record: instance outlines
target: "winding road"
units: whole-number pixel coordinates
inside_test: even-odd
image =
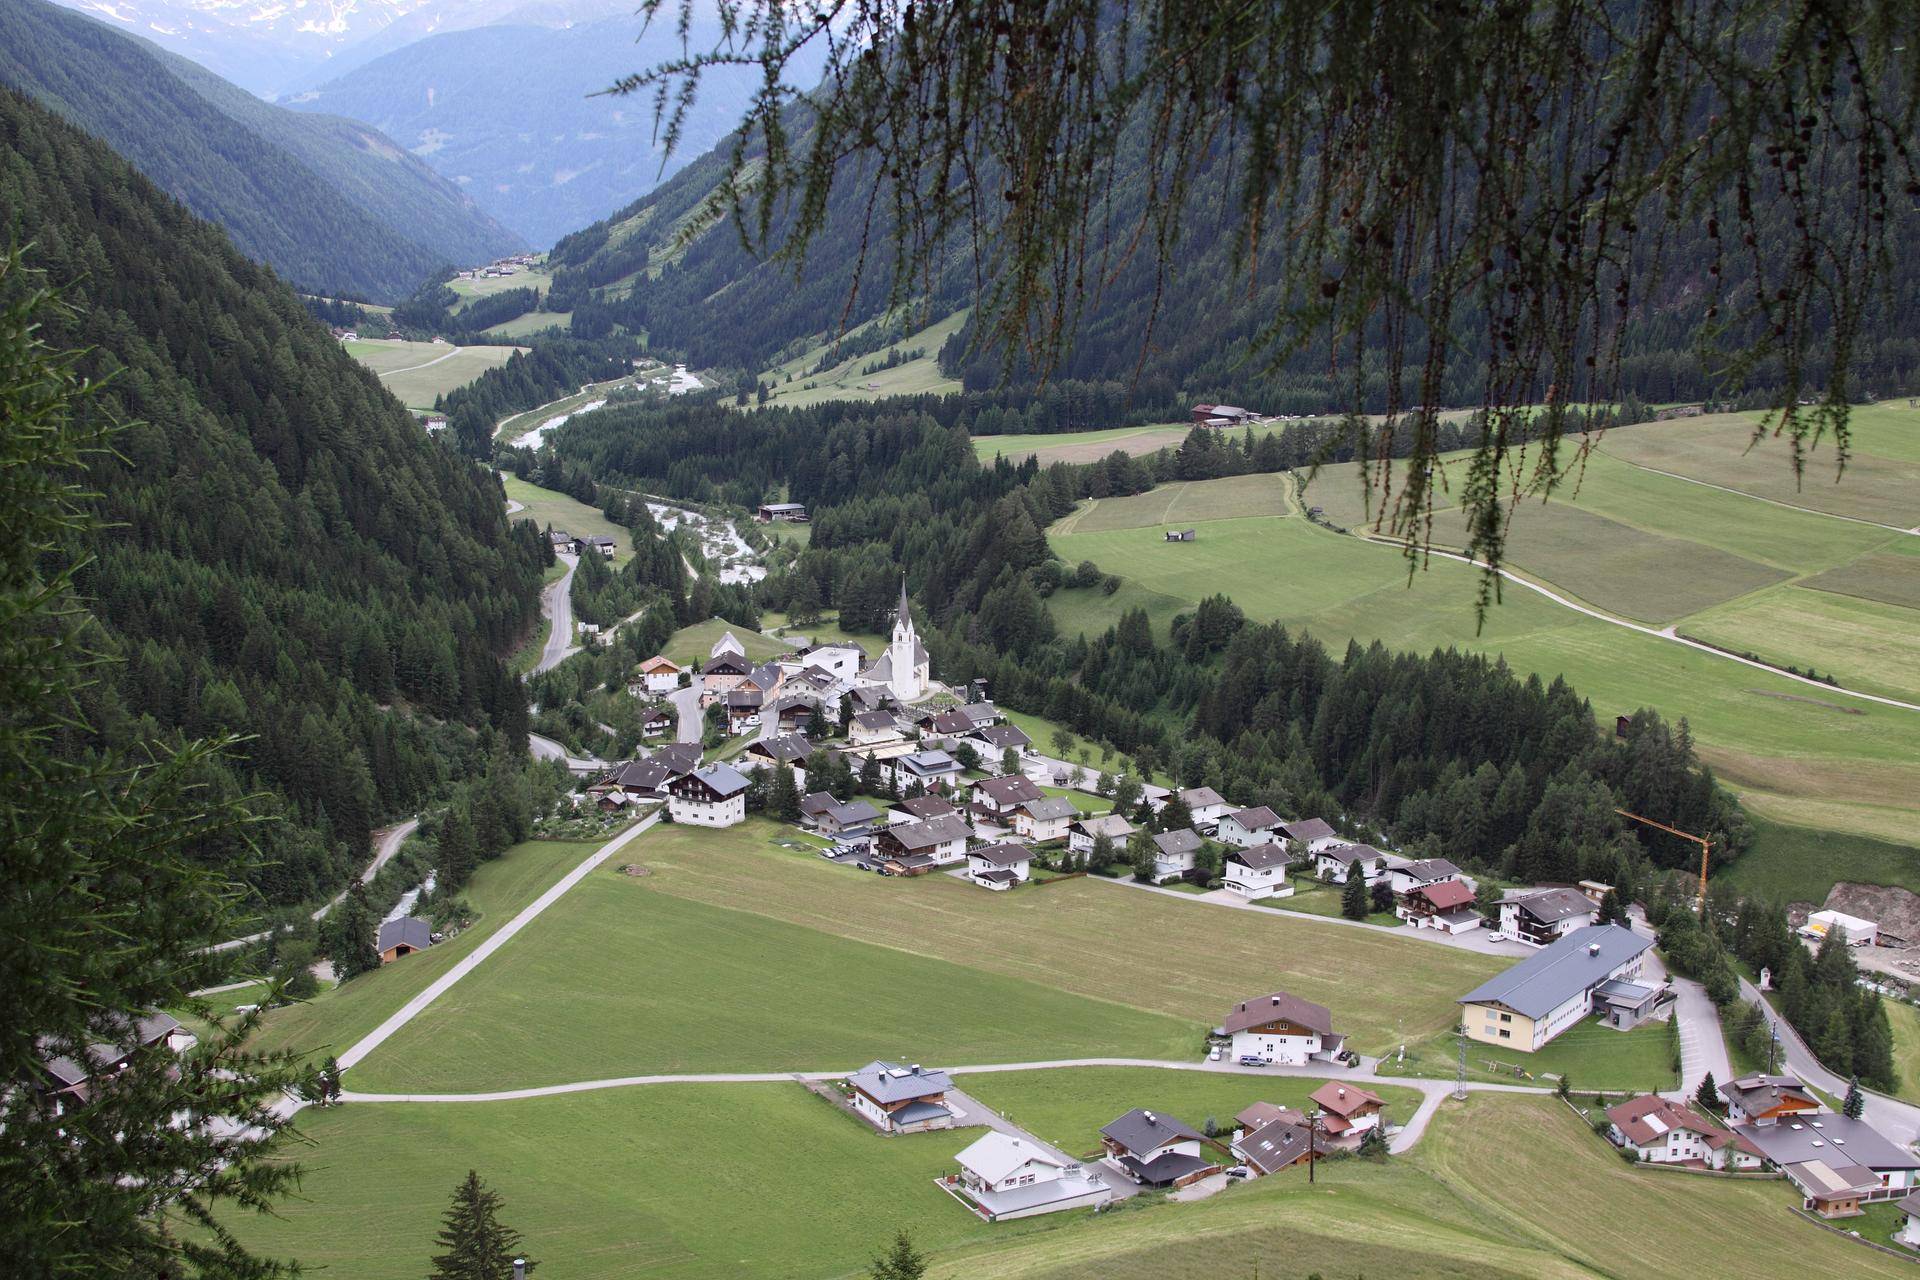
[[[1785,1019],[1777,1014],[1754,985],[1742,977],[1741,996],[1760,1005],[1776,1032],[1786,1069],[1803,1081],[1839,1099],[1844,1097],[1849,1081],[1821,1065],[1799,1034]],[[1868,1089],[1862,1088],[1865,1104],[1864,1119],[1885,1136],[1906,1147],[1920,1140],[1920,1107]]]
[[[415,817],[380,834],[374,857],[358,876],[358,884],[369,884],[383,867],[394,857],[405,840],[418,828],[420,819]],[[270,929],[208,947],[210,952],[223,952],[266,940],[272,934]],[[313,911],[310,918],[318,923],[347,897],[353,887],[351,883],[331,899]]]
[[[579,649],[573,644],[574,628],[570,589],[571,581],[578,564],[578,556],[562,553],[556,558],[567,567],[563,576],[543,589],[541,599],[542,613],[550,622],[549,636],[540,658],[533,668],[533,674],[540,674],[557,666]]]

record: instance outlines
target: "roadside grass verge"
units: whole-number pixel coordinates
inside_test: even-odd
[[[1615,1031],[1590,1018],[1573,1026],[1538,1051],[1527,1053],[1468,1040],[1466,1048],[1469,1080],[1485,1082],[1529,1084],[1552,1088],[1565,1075],[1576,1098],[1585,1090],[1656,1092],[1677,1086],[1677,1035],[1671,1022],[1654,1022],[1625,1032]],[[1457,1041],[1450,1032],[1409,1045],[1404,1059],[1384,1054],[1379,1070],[1382,1075],[1445,1079],[1455,1078],[1458,1058]]]

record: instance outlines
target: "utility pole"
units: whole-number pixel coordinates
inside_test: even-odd
[[[1704,917],[1709,855],[1711,842],[1708,838],[1692,834],[1623,809],[1614,809],[1616,814],[1697,844],[1701,851],[1700,861],[1699,884],[1696,902],[1696,915],[1704,922]]]
[[[1777,1021],[1770,1018],[1769,1023],[1770,1041],[1769,1039],[1768,1075],[1773,1075],[1775,1071],[1775,1056],[1779,1041]]]
[[[1315,1143],[1315,1131],[1320,1113],[1317,1107],[1307,1114],[1307,1125],[1309,1137],[1309,1179],[1310,1185],[1314,1183],[1317,1158]]]
[[[1456,1028],[1458,1055],[1455,1086],[1452,1097],[1457,1101],[1464,1100],[1467,1096],[1466,1037],[1463,1025]]]

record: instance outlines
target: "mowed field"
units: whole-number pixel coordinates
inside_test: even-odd
[[[1281,988],[1332,1006],[1355,1047],[1370,1052],[1453,1025],[1455,997],[1502,967],[1500,960],[1380,933],[1220,908],[1088,878],[997,896],[940,873],[908,881],[865,875],[774,844],[780,828],[757,820],[723,831],[674,826],[652,831],[630,851],[652,874],[628,878],[611,868],[583,884],[354,1070],[351,1087],[365,1091],[470,1091],[662,1072],[838,1070],[884,1054],[945,1065],[1117,1056],[1199,1061],[1205,1033],[1235,1000]],[[1190,937],[1207,963],[1134,965],[1115,939]],[[1393,984],[1354,984],[1353,974],[1395,972]]]
[[[566,494],[540,487],[503,472],[501,478],[508,500],[522,504],[521,509],[511,512],[508,520],[532,520],[542,529],[564,530],[576,536],[598,535],[611,536],[616,540],[614,563],[622,563],[632,556],[632,532],[608,520],[600,509],[589,506]]]
[[[348,353],[374,371],[385,387],[411,409],[430,409],[438,397],[470,382],[489,369],[503,365],[521,348],[513,346],[484,346],[454,347],[445,343],[360,340],[343,344]]]
[[[1568,678],[1605,716],[1651,705],[1672,721],[1687,717],[1707,759],[1770,818],[1909,844],[1920,801],[1920,714],[1768,673],[1579,613],[1519,584],[1502,584],[1502,602],[1480,626],[1474,610],[1478,571],[1438,556],[1410,562],[1398,545],[1339,535],[1288,515],[1247,515],[1246,476],[1086,504],[1048,531],[1054,549],[1068,564],[1087,559],[1126,578],[1119,592],[1063,590],[1048,601],[1064,632],[1099,633],[1128,608],[1143,608],[1158,627],[1213,592],[1225,591],[1253,616],[1309,630],[1336,651],[1351,639],[1419,650],[1447,644],[1504,655],[1515,668]],[[1616,429],[1553,499],[1525,504],[1513,521],[1507,561],[1516,572],[1602,614],[1833,677],[1845,688],[1920,703],[1920,611],[1909,602],[1920,598],[1920,537],[1656,473],[1614,455],[1636,433],[1697,433],[1723,451],[1745,442],[1721,420],[1703,419]],[[1844,485],[1873,490],[1862,504],[1920,523],[1920,486],[1906,487],[1902,450],[1919,452],[1920,412],[1883,408],[1861,412],[1854,461],[1881,447],[1885,466],[1850,468]],[[1367,529],[1369,499],[1356,466],[1323,467],[1306,488],[1305,500],[1342,528]],[[1436,549],[1465,540],[1451,492],[1440,490],[1432,519]],[[1199,531],[1192,544],[1165,543],[1163,530],[1189,526]],[[1898,881],[1920,889],[1920,854]]]

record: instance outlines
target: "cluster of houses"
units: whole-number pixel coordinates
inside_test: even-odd
[[[484,266],[458,271],[458,277],[472,280],[509,277],[533,266],[536,260],[532,254],[516,254],[496,260]]]
[[[617,544],[615,539],[608,535],[593,535],[577,536],[560,529],[550,529],[547,536],[550,544],[556,554],[579,555],[589,552],[597,552],[605,559],[612,559],[616,552]]]
[[[78,1058],[61,1055],[44,1055],[42,1061],[45,1076],[35,1084],[52,1096],[54,1108],[63,1113],[69,1108],[84,1105],[98,1086],[97,1082],[116,1074],[137,1057],[156,1053],[182,1054],[195,1045],[196,1037],[171,1015],[157,1011],[135,1019],[123,1041],[92,1043]]]
[[[1700,1110],[1657,1096],[1637,1097],[1607,1109],[1608,1139],[1641,1162],[1719,1171],[1778,1170],[1800,1191],[1805,1208],[1826,1218],[1856,1217],[1867,1203],[1898,1200],[1906,1218],[1899,1238],[1910,1244],[1920,1244],[1920,1191],[1920,1159],[1861,1120],[1831,1111],[1794,1075],[1754,1074],[1718,1086],[1725,1109],[1724,1122],[1704,1115]]]

